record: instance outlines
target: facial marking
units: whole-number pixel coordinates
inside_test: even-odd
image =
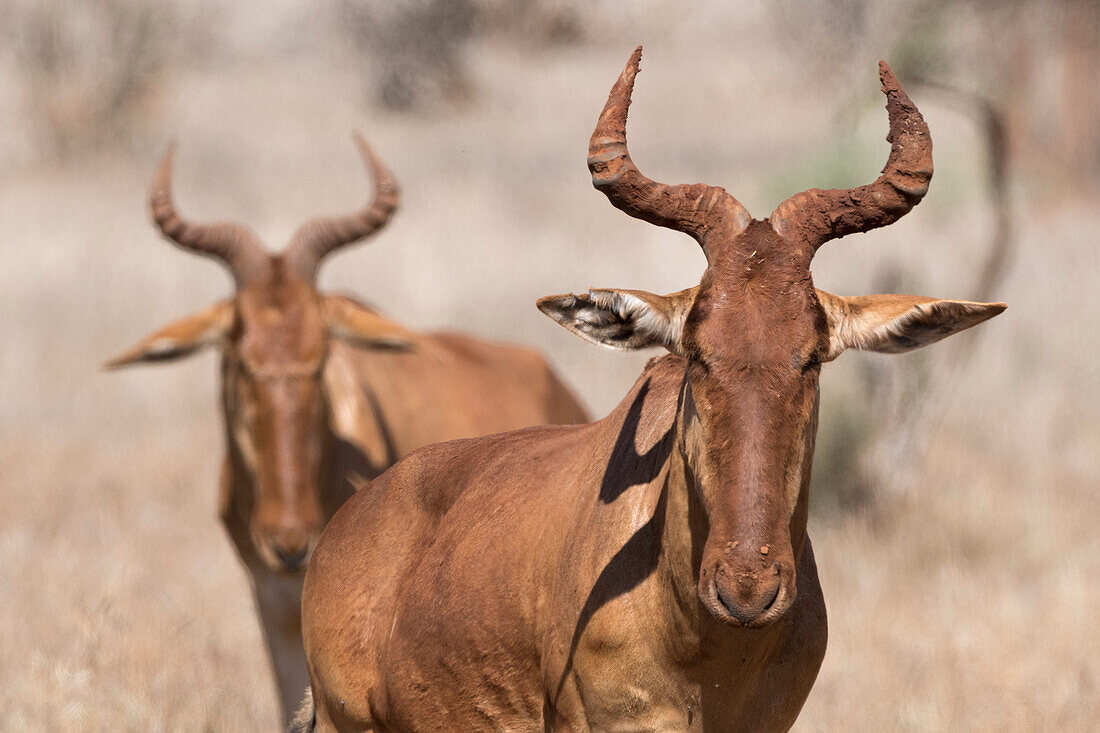
[[[233,439],[250,478],[251,497],[244,500],[250,533],[258,553],[272,569],[281,569],[285,556],[297,562],[302,547],[311,547],[323,523],[321,515],[321,468],[327,409],[322,374],[327,354],[327,334],[318,296],[312,284],[299,279],[276,278],[252,284],[238,293],[238,320],[226,349],[225,403]]]
[[[827,345],[827,330],[809,272],[809,254],[787,244],[757,221],[737,240],[713,252],[685,326],[684,347],[693,356],[688,374],[697,438],[692,440],[697,488],[709,518],[710,532],[704,550],[699,592],[705,603],[728,610],[735,623],[754,623],[794,600],[794,567],[791,526],[804,486],[807,445],[817,391],[816,357]]]

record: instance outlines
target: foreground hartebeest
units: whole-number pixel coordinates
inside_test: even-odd
[[[300,633],[300,596],[303,571],[325,523],[354,490],[352,480],[373,478],[400,457],[425,444],[548,423],[585,422],[583,410],[537,353],[453,334],[416,334],[352,299],[317,292],[316,273],[325,254],[374,233],[386,223],[398,204],[398,191],[393,176],[357,138],[377,187],[373,202],[349,217],[314,220],[300,229],[282,253],[269,256],[249,229],[231,224],[207,226],[184,222],[175,210],[170,190],[171,152],[163,163],[152,190],[153,216],[164,235],[186,249],[215,257],[227,264],[236,281],[236,296],[154,333],[108,365],[176,359],[211,343],[222,347],[222,403],[227,434],[227,449],[221,477],[221,517],[251,577],[256,603],[276,675],[284,715],[294,711],[308,682]]]
[[[925,122],[884,63],[880,69],[893,145],[884,174],[873,184],[850,190],[809,190],[783,202],[768,220],[756,221],[723,189],[700,184],[667,186],[648,179],[632,164],[624,137],[627,111],[641,48],[617,80],[592,137],[588,160],[595,186],[627,214],[690,234],[702,245],[709,264],[698,286],[667,296],[627,290],[598,290],[540,300],[541,310],[584,339],[622,350],[662,345],[673,354],[651,361],[625,400],[605,420],[582,426],[544,427],[426,447],[397,464],[337,513],[322,536],[304,587],[303,630],[313,686],[301,729],[356,731],[770,731],[790,728],[814,682],[826,645],[825,610],[806,527],[809,476],[816,428],[820,366],[850,347],[892,353],[914,350],[1001,313],[1005,305],[886,295],[846,298],[814,290],[809,268],[815,250],[829,239],[886,225],[908,212],[925,193],[932,173],[931,144]]]

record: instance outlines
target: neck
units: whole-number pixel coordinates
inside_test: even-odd
[[[249,532],[249,525],[254,505],[252,479],[246,467],[230,441],[222,474],[222,494],[221,521],[242,559],[250,568],[262,565],[254,549]]]

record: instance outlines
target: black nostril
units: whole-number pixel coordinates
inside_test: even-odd
[[[778,573],[773,579],[771,588],[765,595],[765,602],[760,612],[765,612],[773,606],[778,597],[781,585]]]
[[[287,551],[279,547],[274,548],[276,555],[288,570],[296,570],[301,568],[305,563],[308,552],[308,546],[303,546],[299,549],[294,551]]]
[[[718,585],[716,588],[718,599],[727,612],[733,617],[743,621],[743,615],[741,607],[728,595],[722,585]]]
[[[717,596],[720,603],[733,618],[744,624],[750,623],[769,610],[775,603],[778,598],[781,584],[780,576],[776,574],[754,585],[751,590],[747,587],[741,589],[744,598],[739,598],[725,583],[716,583]]]

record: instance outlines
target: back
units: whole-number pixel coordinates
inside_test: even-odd
[[[511,430],[532,425],[581,423],[589,420],[583,408],[552,371],[543,357],[534,351],[512,345],[498,344],[455,334],[424,334],[410,350],[369,350],[334,342],[325,374],[336,434],[360,449],[379,472],[399,458],[426,444]]]

